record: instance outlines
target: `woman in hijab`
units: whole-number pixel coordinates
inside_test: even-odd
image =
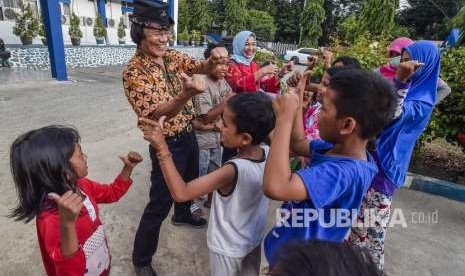
[[[378,166],[379,172],[375,177],[363,201],[361,210],[357,218],[357,224],[352,229],[349,241],[358,246],[366,247],[382,271],[384,267],[384,242],[387,224],[390,216],[390,208],[394,192],[404,184],[408,168],[415,144],[427,126],[436,102],[438,81],[440,68],[440,57],[438,47],[431,42],[419,41],[408,46],[402,51],[400,63],[397,70],[397,75],[393,79],[394,83],[398,89],[399,109],[394,119],[381,133],[376,140],[374,156]],[[365,219],[370,222],[365,225]],[[369,213],[369,217],[363,216]]]
[[[280,78],[281,78],[292,69],[292,63],[287,64],[280,72],[276,64],[271,63],[261,68],[253,61],[256,50],[256,38],[255,34],[249,31],[242,31],[235,36],[233,40],[233,48],[232,63],[230,64],[228,74],[226,78],[233,91],[237,93],[252,93],[258,91],[262,88],[267,92],[275,93],[279,93],[280,89]]]
[[[389,80],[391,80],[395,77],[397,68],[401,60],[402,50],[415,42],[409,38],[405,37],[401,37],[394,40],[390,45],[388,49],[388,56],[390,60],[388,64],[382,66],[375,71],[382,75]],[[435,104],[437,104],[446,98],[451,92],[451,88],[443,80],[438,78],[437,96]]]

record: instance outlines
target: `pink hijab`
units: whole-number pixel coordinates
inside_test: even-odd
[[[402,50],[410,45],[414,43],[414,41],[409,38],[405,37],[401,37],[396,39],[390,44],[390,45],[388,49],[388,54],[392,52],[399,53],[397,54],[402,54]],[[396,67],[392,66],[389,62],[388,64],[381,66],[379,70],[382,75],[386,78],[390,80],[392,80],[394,77],[396,73]]]

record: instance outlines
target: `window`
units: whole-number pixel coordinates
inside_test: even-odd
[[[69,4],[63,3],[62,11],[62,15],[69,16],[71,14],[70,11],[70,6]]]
[[[18,8],[19,10],[20,6],[20,1],[18,0],[3,0],[3,6],[5,7],[14,8]]]
[[[318,50],[314,49],[311,49],[305,48],[300,50],[299,49],[299,53],[310,55],[314,55],[318,53]]]

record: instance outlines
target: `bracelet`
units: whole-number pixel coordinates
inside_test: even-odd
[[[172,157],[172,155],[173,154],[169,153],[165,155],[160,154],[162,153],[157,153],[156,156],[160,164],[161,163],[162,163],[166,161]]]

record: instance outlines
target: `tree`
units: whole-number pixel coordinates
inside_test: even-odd
[[[179,0],[178,5],[178,23],[177,27],[178,29],[178,33],[180,33],[185,29],[191,29],[190,22],[189,5],[187,1],[188,0]]]
[[[82,38],[83,36],[83,34],[80,28],[80,18],[73,12],[71,16],[70,22],[70,26],[68,32],[70,37],[73,38]]]
[[[121,17],[118,26],[117,31],[117,35],[119,40],[123,40],[126,36],[126,24],[125,26],[123,17]]]
[[[247,19],[246,18],[247,11],[246,6],[247,0],[228,0],[225,4],[225,18],[224,22],[226,29],[230,35],[234,35],[239,32],[245,30],[246,24]]]
[[[300,22],[301,32],[299,44],[301,46],[314,47],[318,46],[318,40],[322,35],[322,29],[321,25],[325,19],[325,11],[323,7],[323,0],[308,0],[307,4],[306,4],[302,13]]]
[[[199,31],[203,34],[204,34],[209,30],[212,20],[210,4],[207,0],[193,0],[191,3],[190,15],[192,19],[191,22],[191,28]]]
[[[30,3],[26,5],[21,5],[21,14],[16,14],[16,22],[13,28],[13,33],[17,36],[25,38],[34,38],[38,35],[39,27],[39,21],[34,17],[32,9]]]
[[[273,0],[275,9],[272,14],[277,28],[275,36],[275,40],[277,41],[289,43],[296,43],[299,41],[300,31],[300,17],[302,9],[304,4],[304,0]]]
[[[368,33],[372,35],[379,35],[385,31],[389,32],[394,28],[395,24],[395,19],[396,11],[399,6],[399,0],[368,0],[364,6],[361,13],[359,23],[360,24],[359,33]]]
[[[271,15],[273,15],[274,14],[276,10],[275,1],[273,0],[252,0],[254,1],[249,1],[248,6],[247,6],[249,10],[256,10],[266,12]]]
[[[326,19],[324,21],[322,25],[322,29],[323,33],[319,41],[321,45],[330,45],[330,37],[335,35],[337,32],[341,31],[340,28],[343,23],[348,20],[349,22],[357,17],[363,6],[366,0],[325,0],[323,6],[325,10]],[[348,17],[353,17],[349,20]]]
[[[444,38],[449,31],[450,24],[450,20],[456,16],[461,8],[465,5],[465,0],[408,0],[408,7],[402,10],[397,17],[399,24],[405,26],[414,31],[415,38],[419,38],[439,40]]]
[[[252,9],[248,11],[248,15],[247,19],[246,28],[256,34],[257,39],[269,41],[273,40],[274,36],[276,32],[276,27],[272,16],[266,12]]]

